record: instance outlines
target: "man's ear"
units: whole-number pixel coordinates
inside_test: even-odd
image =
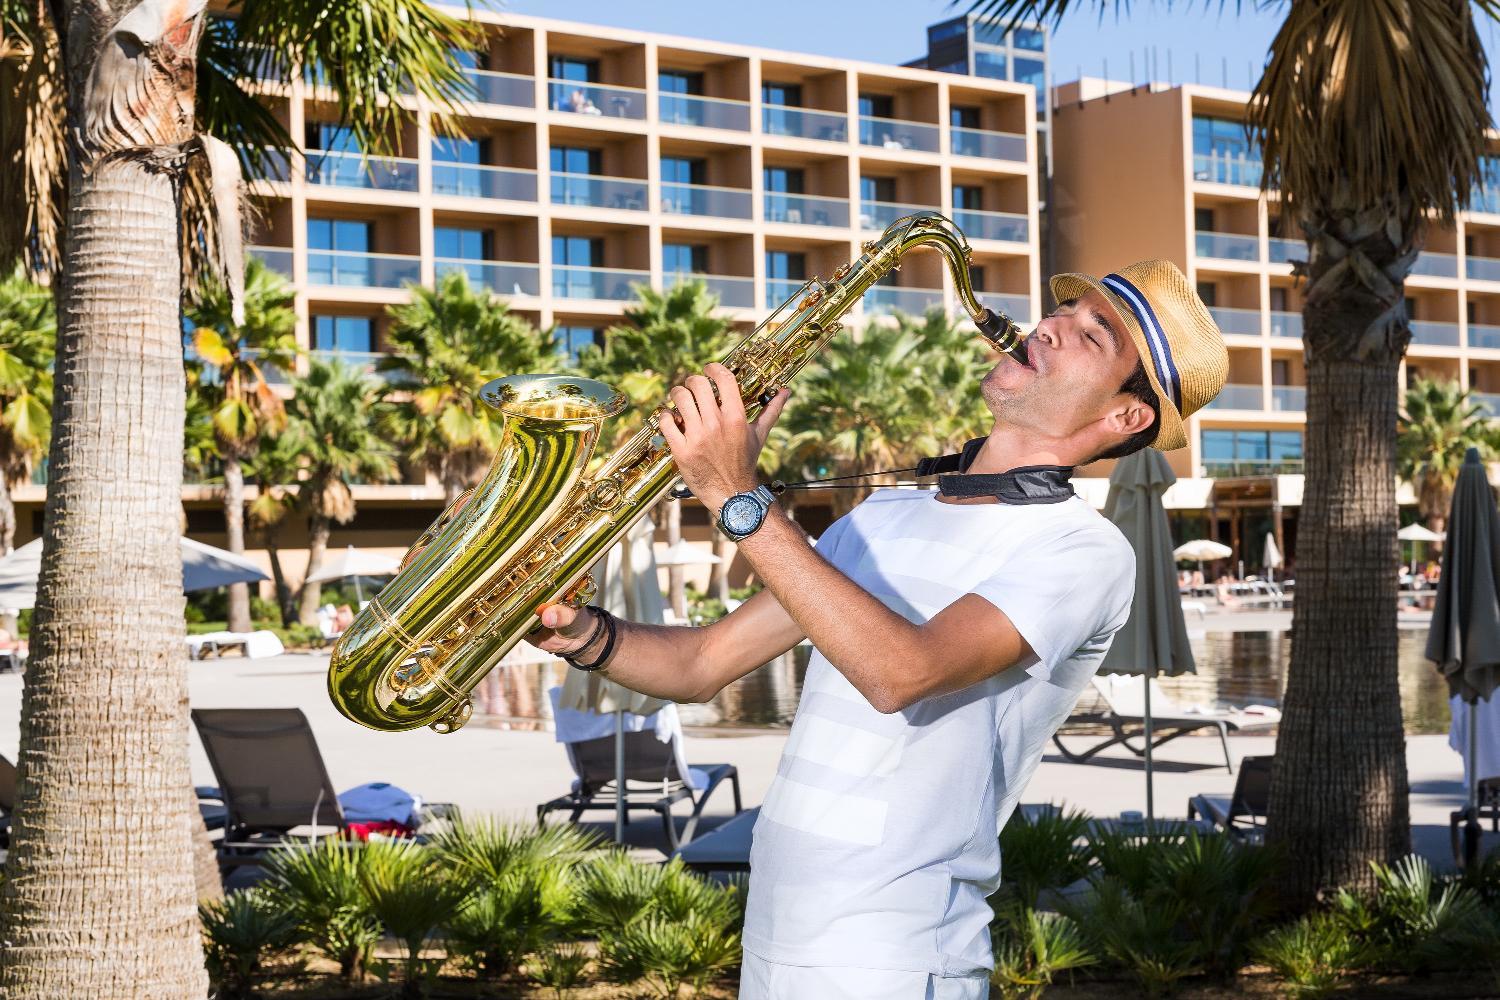
[[[1123,393],[1117,396],[1116,402],[1107,419],[1111,430],[1128,437],[1145,430],[1150,426],[1154,418],[1153,410],[1143,401],[1134,395]]]

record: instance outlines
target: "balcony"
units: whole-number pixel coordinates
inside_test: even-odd
[[[531,77],[523,75],[473,69],[465,70],[465,76],[474,88],[476,103],[499,106],[531,108],[535,106],[535,82]]]
[[[390,157],[366,157],[356,154],[314,150],[306,150],[306,176],[309,184],[326,186],[412,192],[418,191],[418,164],[416,160]]]
[[[637,211],[646,211],[648,186],[646,180],[627,178],[613,178],[584,174],[552,173],[551,178],[551,203],[557,205],[587,206]]]
[[[1469,211],[1493,214],[1500,214],[1500,188],[1490,186],[1482,189],[1476,186],[1471,195]]]
[[[874,202],[861,202],[859,218],[861,230],[880,232],[885,230],[893,221],[918,212],[935,210],[929,207],[894,203]]]
[[[681,272],[664,274],[664,287],[670,288],[683,283],[695,281],[702,282],[712,294],[717,296],[722,306],[732,308],[754,308],[754,282],[752,278]]]
[[[1210,307],[1210,312],[1223,334],[1259,336],[1261,332],[1260,310],[1250,309],[1219,307]]]
[[[634,298],[633,285],[649,285],[650,274],[645,271],[573,266],[554,266],[552,270],[552,295],[559,298],[625,301]]]
[[[1468,256],[1465,262],[1465,273],[1469,279],[1488,281],[1500,281],[1500,259],[1484,257]]]
[[[981,302],[999,311],[1019,325],[1026,326],[1032,322],[1030,297],[1023,295],[991,294],[980,292],[977,294]]]
[[[1270,331],[1272,337],[1301,339],[1303,326],[1301,312],[1296,312],[1272,310],[1270,314]]]
[[[293,278],[293,267],[294,251],[289,248],[250,246],[247,249],[251,257],[258,259],[270,270],[289,280]]]
[[[764,196],[764,221],[832,227],[849,227],[849,201],[842,199],[767,191]]]
[[[1201,257],[1223,260],[1258,262],[1260,258],[1258,238],[1254,236],[1204,231],[1197,231],[1195,245],[1196,254]]]
[[[861,145],[896,151],[938,152],[940,146],[940,130],[936,125],[892,119],[864,116],[859,121],[859,141]]]
[[[817,111],[785,106],[763,106],[762,111],[762,130],[765,134],[835,142],[846,142],[848,137],[847,128],[847,114]]]
[[[1304,470],[1303,460],[1299,458],[1247,460],[1204,460],[1204,476],[1211,478],[1229,478],[1286,474],[1302,474]]]
[[[537,198],[537,178],[534,170],[435,161],[432,166],[433,194],[499,200],[534,202]]]
[[[407,284],[416,284],[420,279],[420,258],[412,256],[321,250],[310,250],[308,254],[308,284],[323,286],[387,288],[400,288]]]
[[[1225,385],[1214,399],[1208,404],[1208,408],[1221,409],[1259,411],[1264,408],[1261,385],[1229,383]]]
[[[470,284],[502,296],[538,296],[540,292],[539,265],[531,263],[496,262],[450,258],[436,258],[435,263],[435,273],[439,278],[453,271],[462,271],[467,274]]]
[[[955,210],[953,220],[969,239],[978,239],[1025,243],[1029,236],[1029,218],[1025,215],[974,210]]]
[[[677,183],[662,183],[661,188],[661,212],[668,214],[729,218],[749,220],[753,217],[753,199],[750,190]]]
[[[1306,386],[1291,386],[1277,385],[1272,387],[1271,407],[1273,411],[1284,412],[1304,412],[1306,408]]]
[[[668,124],[712,128],[732,131],[749,132],[751,125],[750,106],[747,102],[706,97],[694,95],[664,93],[659,95],[658,113],[661,123]]]
[[[1263,165],[1262,160],[1241,156],[1195,153],[1193,160],[1194,180],[1215,183],[1259,187],[1262,181]]]
[[[888,313],[897,311],[910,315],[920,316],[930,308],[942,308],[944,304],[944,293],[942,289],[929,289],[882,285],[875,285],[868,290],[863,299],[865,311],[871,313]]]
[[[1420,253],[1409,274],[1443,278],[1456,278],[1458,274],[1457,258],[1454,254],[1430,252],[1425,251]]]
[[[1500,393],[1494,393],[1480,392],[1471,390],[1469,396],[1471,401],[1482,408],[1491,418],[1500,417]]]
[[[806,279],[765,279],[764,288],[767,309],[773,310],[798,292],[806,283]]]
[[[577,114],[588,117],[601,117],[644,121],[647,115],[646,91],[636,89],[552,79],[549,83],[549,106],[552,111]]]
[[[1449,347],[1458,347],[1460,342],[1459,325],[1455,323],[1411,320],[1409,325],[1412,333],[1411,343],[1415,345]]]
[[[1289,263],[1293,260],[1305,260],[1307,255],[1307,245],[1305,241],[1292,239],[1272,237],[1268,241],[1269,262],[1274,263]]]
[[[388,383],[397,384],[411,381],[411,374],[399,371],[378,372],[377,367],[382,360],[394,355],[380,352],[358,352],[333,349],[331,350],[314,350],[308,353],[311,358],[328,363],[335,363],[360,370],[367,375],[375,377]]]
[[[1500,326],[1470,323],[1467,328],[1468,332],[1468,343],[1471,348],[1500,349]]]
[[[953,128],[949,131],[952,155],[1022,162],[1027,160],[1027,142],[1025,134],[1020,134],[963,128]]]

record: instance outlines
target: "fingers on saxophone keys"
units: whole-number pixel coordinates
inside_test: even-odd
[[[696,404],[699,420],[706,426],[716,426],[718,422],[719,405],[715,397],[715,386],[705,375],[692,375],[687,378],[685,384]]]
[[[699,409],[693,394],[686,386],[676,386],[670,390],[669,395],[675,406],[676,425],[684,432],[688,432],[698,427],[701,423]]]
[[[717,394],[723,415],[730,419],[743,420],[745,416],[744,407],[739,388],[733,372],[725,365],[715,362],[706,366],[705,373],[712,382]]]

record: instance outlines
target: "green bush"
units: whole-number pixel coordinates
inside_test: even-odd
[[[1191,830],[1181,841],[1165,843],[1150,867],[1153,884],[1146,897],[1161,895],[1182,905],[1185,932],[1196,940],[1207,971],[1222,978],[1232,977],[1245,962],[1252,937],[1270,910],[1270,895],[1265,889],[1276,866],[1274,854],[1266,848],[1246,847],[1222,835],[1201,835]]]
[[[33,609],[28,608],[19,610],[17,617],[17,629],[19,637],[28,637],[31,630],[31,626],[33,618]]]
[[[622,851],[611,851],[582,865],[578,886],[578,904],[583,928],[598,936],[624,927],[645,913],[651,905],[663,877],[664,867],[640,865]]]
[[[252,592],[249,601],[251,618],[258,622],[262,621],[279,626],[284,626],[279,606],[274,600],[266,599]]]
[[[1493,954],[1500,946],[1500,928],[1476,891],[1455,879],[1438,879],[1425,860],[1413,854],[1389,867],[1376,863],[1372,864],[1377,886],[1373,894],[1360,894],[1341,889],[1334,900],[1334,911],[1347,929],[1366,945],[1374,963],[1399,971],[1420,973],[1471,964],[1475,955]]]
[[[373,841],[365,845],[359,870],[360,882],[372,910],[384,928],[404,945],[403,997],[426,997],[429,980],[442,962],[424,962],[420,953],[429,936],[462,906],[471,889],[466,883],[449,878],[436,853],[422,845],[405,841]]]
[[[1097,964],[1098,960],[1076,923],[1066,915],[1039,911],[1013,902],[1001,910],[992,928],[995,962],[991,983],[999,990],[1002,1000],[1036,1000],[1059,972]]]
[[[1046,811],[1031,819],[1017,809],[1000,833],[1001,874],[1005,884],[1026,909],[1035,909],[1042,889],[1065,887],[1084,877],[1089,871],[1093,852],[1086,838],[1090,821],[1086,813],[1076,810],[1061,812]]]
[[[497,883],[480,887],[465,900],[444,923],[449,953],[474,970],[481,978],[496,979],[514,972],[524,956],[544,946],[557,933],[559,925],[544,903],[543,873],[521,871],[508,875]]]
[[[296,919],[264,891],[252,889],[231,893],[219,901],[200,905],[199,910],[207,968],[222,1000],[237,1000],[253,995],[255,984],[263,977],[263,964],[266,959],[293,946],[300,937]]]
[[[565,943],[554,942],[542,947],[528,964],[527,969],[530,978],[540,986],[552,988],[558,1000],[562,1000],[570,991],[583,985],[585,974],[592,961],[587,949],[579,943]]]
[[[607,974],[617,982],[626,983],[642,980],[661,997],[677,997],[684,983],[699,992],[714,974],[739,962],[741,953],[739,934],[713,921],[709,916],[693,912],[680,919],[672,919],[662,913],[649,913],[600,938],[601,963]]]
[[[1367,949],[1357,940],[1343,920],[1327,912],[1307,915],[1296,922],[1270,931],[1258,940],[1252,950],[1256,959],[1273,969],[1284,981],[1282,993],[1291,1000],[1316,1000],[1332,993],[1344,985],[1350,976],[1368,957]]]
[[[1066,904],[1064,913],[1075,920],[1092,952],[1106,956],[1131,974],[1147,997],[1155,998],[1171,994],[1180,980],[1202,971],[1201,944],[1182,930],[1187,907],[1180,901],[1158,895],[1147,902],[1137,896],[1121,878],[1109,875],[1095,875],[1093,892],[1084,902]]]
[[[341,978],[348,983],[362,980],[370,954],[380,935],[380,924],[362,886],[360,877],[365,845],[326,838],[309,847],[288,846],[271,851],[265,865],[268,874],[267,891],[276,905],[291,915],[307,941],[326,958],[338,964]]]

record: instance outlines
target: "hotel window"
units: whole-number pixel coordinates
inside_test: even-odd
[[[958,60],[952,62],[932,67],[934,71],[952,74],[964,75],[968,75],[968,67],[966,62],[962,60]]]
[[[791,107],[802,107],[802,93],[801,86],[797,84],[787,84],[768,82],[762,84],[762,102],[767,105]]]
[[[550,168],[555,173],[586,174],[595,175],[601,173],[601,150],[587,148],[553,145],[550,151]]]
[[[1005,46],[1007,42],[1007,34],[1003,21],[997,20],[976,20],[973,29],[973,38],[976,43],[983,45]]]
[[[661,181],[665,184],[686,184],[701,185],[706,182],[706,161],[700,158],[672,157],[661,158]]]
[[[985,281],[984,279],[985,269],[983,265],[970,265],[969,270],[970,282],[972,287],[975,292],[981,292],[985,291]]]
[[[804,192],[804,171],[800,168],[766,167],[762,169],[764,190],[768,193],[789,194],[800,194]]]
[[[488,162],[490,139],[481,139],[438,136],[432,140],[432,157],[434,161],[440,162],[479,165]]]
[[[456,47],[450,49],[450,59],[463,70],[484,70],[488,68],[488,52],[476,51]]]
[[[598,238],[567,236],[552,236],[552,257],[554,266],[587,267],[599,266],[603,258],[603,240]]]
[[[585,83],[596,83],[599,79],[599,62],[595,60],[564,56],[553,56],[550,61],[550,74],[553,79]]]
[[[894,99],[887,95],[879,95],[861,94],[858,98],[859,114],[863,117],[894,118]]]
[[[980,48],[974,50],[975,76],[996,79],[1008,79],[1006,54],[1002,51]]]
[[[1303,458],[1303,434],[1297,431],[1234,430],[1204,429],[1201,433],[1204,463],[1212,474],[1215,466],[1229,466],[1221,470],[1233,474],[1267,474],[1297,467]]]
[[[1014,48],[1040,52],[1045,50],[1045,32],[1038,29],[1018,28],[1012,34],[1012,44]]]
[[[322,123],[309,123],[305,130],[305,149],[328,152],[360,154],[361,150],[357,140],[350,128],[341,125]]]
[[[1214,213],[1212,208],[1195,208],[1194,213],[1194,218],[1195,230],[1203,232],[1214,232]]]
[[[1271,310],[1275,312],[1284,312],[1288,311],[1288,302],[1287,289],[1283,287],[1273,287],[1269,288],[1269,306]]]
[[[861,176],[860,181],[860,197],[862,202],[867,204],[875,202],[891,203],[897,201],[896,182],[895,178],[883,177]]]
[[[805,254],[801,252],[768,250],[765,255],[766,277],[773,280],[785,280],[800,281],[805,280],[806,274]]]
[[[491,233],[485,230],[455,227],[438,226],[434,228],[434,255],[438,258],[469,260],[491,260]]]
[[[983,188],[977,185],[965,185],[955,184],[952,188],[953,210],[958,211],[983,211]]]
[[[576,362],[582,351],[601,342],[600,331],[593,327],[570,325],[560,325],[555,328],[555,341],[558,347],[566,353],[572,361]]]
[[[1244,122],[1201,115],[1195,115],[1192,122],[1193,136],[1193,154],[1201,156],[1211,156],[1226,160],[1237,159],[1259,160],[1261,156],[1259,148],[1250,142]]]
[[[1213,307],[1217,305],[1216,297],[1217,287],[1214,283],[1208,282],[1199,282],[1196,287],[1197,294],[1206,306]]]
[[[971,106],[950,106],[950,125],[955,128],[976,129],[980,128],[980,108]]]
[[[680,244],[667,243],[663,245],[663,274],[702,274],[708,272],[708,247],[704,245]]]
[[[1045,93],[1046,75],[1046,65],[1044,61],[1022,58],[1016,58],[1014,65],[1014,80],[1035,87],[1040,95]],[[1037,104],[1045,104],[1042,100]]]
[[[694,72],[670,70],[659,71],[658,80],[659,89],[664,93],[691,95],[700,95],[704,93],[703,84],[704,78],[702,72]]]
[[[364,253],[369,252],[371,243],[372,223],[362,221],[309,218],[307,224],[309,250]]]
[[[1271,381],[1273,386],[1286,386],[1291,385],[1290,378],[1290,362],[1286,359],[1271,359]]]
[[[314,315],[312,319],[313,349],[317,351],[365,354],[373,352],[373,323],[370,317]]]

